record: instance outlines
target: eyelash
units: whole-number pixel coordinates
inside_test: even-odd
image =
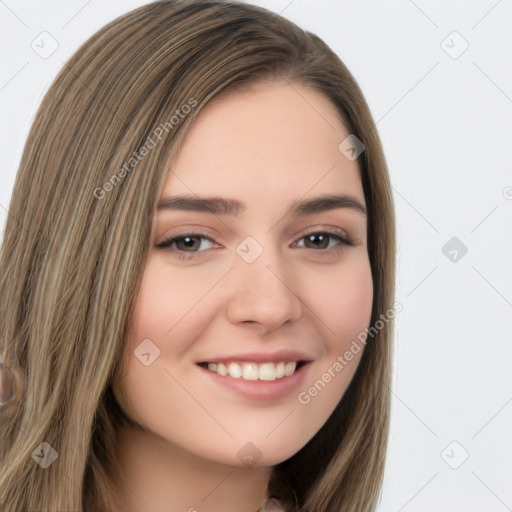
[[[182,251],[169,248],[176,242],[188,238],[199,238],[208,240],[211,242],[215,243],[210,237],[202,233],[196,232],[188,232],[173,236],[156,245],[158,248],[165,249],[175,252],[176,256],[181,259],[186,260],[194,258],[196,254],[205,251]],[[304,235],[297,240],[302,240],[313,235],[326,235],[332,238],[337,239],[340,243],[333,247],[328,249],[319,249],[305,248],[320,253],[337,253],[341,251],[346,247],[354,246],[354,242],[341,231],[335,230],[327,231],[313,231]]]

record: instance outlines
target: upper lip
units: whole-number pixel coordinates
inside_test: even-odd
[[[196,363],[209,363],[213,362],[217,363],[230,362],[254,362],[258,363],[273,362],[289,362],[294,361],[299,362],[309,362],[315,359],[305,353],[297,350],[284,348],[276,351],[239,353],[230,355],[214,356],[202,359]]]

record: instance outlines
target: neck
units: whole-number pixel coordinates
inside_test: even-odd
[[[112,475],[118,498],[119,512],[155,512],[165,510],[189,512],[215,512],[219,510],[226,512],[257,512],[266,497],[271,468],[240,468],[201,458],[146,430],[141,432],[130,429],[122,429],[118,435],[116,451],[121,474]]]

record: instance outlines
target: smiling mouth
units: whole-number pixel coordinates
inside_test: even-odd
[[[198,363],[198,365],[222,376],[226,376],[244,380],[254,381],[258,380],[267,381],[272,381],[293,375],[299,368],[308,363],[305,361],[291,361],[285,362],[283,361],[278,363],[268,362],[263,363],[249,362],[240,363],[236,362],[222,363],[204,362]]]

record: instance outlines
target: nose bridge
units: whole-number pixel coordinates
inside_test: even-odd
[[[288,321],[296,321],[302,316],[302,304],[297,294],[291,273],[286,271],[286,264],[278,250],[272,247],[268,238],[264,247],[251,237],[247,237],[236,249],[234,267],[230,277],[232,285],[228,308],[228,316],[233,323],[250,321],[264,325],[267,329],[274,329]]]

